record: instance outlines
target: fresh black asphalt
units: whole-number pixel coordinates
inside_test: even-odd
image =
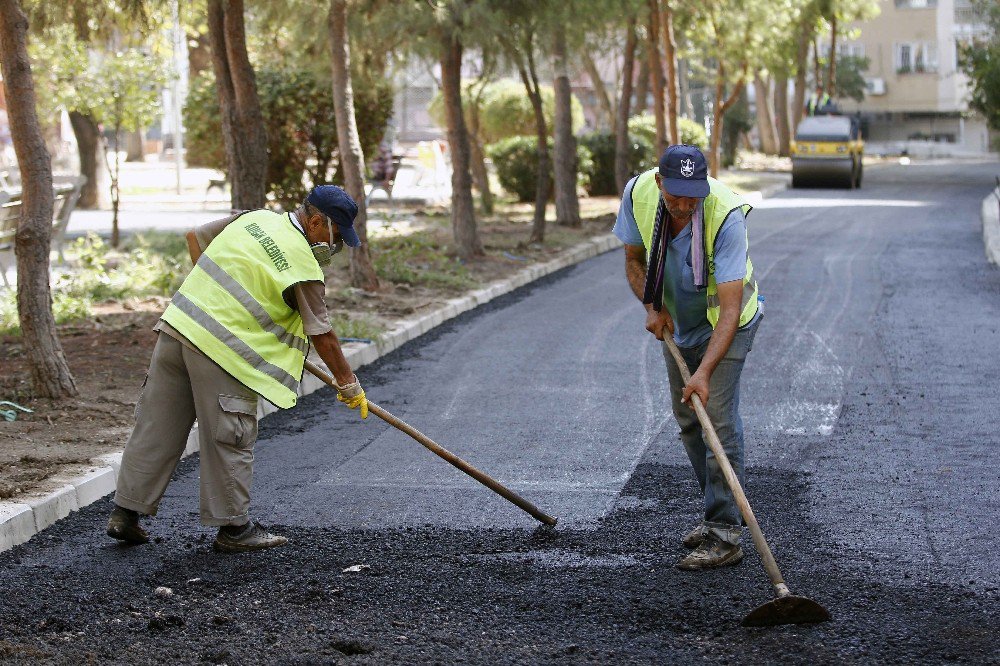
[[[197,457],[181,463],[158,516],[148,521],[155,543],[123,548],[102,535],[110,502],[106,499],[65,519],[23,545],[0,555],[0,661],[7,663],[225,663],[229,664],[414,663],[1000,663],[1000,559],[991,539],[1000,521],[1000,402],[1000,271],[986,264],[977,209],[1000,165],[944,162],[869,169],[862,191],[796,190],[766,201],[749,217],[751,251],[766,300],[765,317],[744,373],[743,412],[747,427],[749,496],[792,590],[826,604],[835,618],[825,625],[742,630],[741,616],[769,598],[768,582],[750,545],[743,564],[723,571],[684,574],[671,565],[684,552],[678,540],[698,516],[697,490],[665,404],[665,378],[659,349],[642,330],[642,310],[625,287],[621,252],[613,252],[557,274],[449,323],[359,373],[371,398],[559,517],[558,528],[545,528],[377,420],[361,423],[325,390],[306,397],[296,409],[264,420],[258,445],[253,512],[293,542],[282,550],[229,557],[211,552],[211,531],[197,524]]]

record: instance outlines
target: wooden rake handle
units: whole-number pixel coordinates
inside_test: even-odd
[[[691,403],[702,426],[705,438],[717,461],[751,534],[756,548],[761,557],[764,566],[778,596],[788,596],[790,592],[784,581],[781,573],[744,492],[725,452],[708,414],[697,393],[692,393]],[[680,372],[685,384],[690,382],[691,375],[684,359],[668,331],[664,329],[663,338]]]
[[[444,448],[416,429],[369,400],[368,410],[387,423],[410,436],[430,451],[528,513],[543,524],[555,527],[557,519],[543,512],[533,504],[491,477]],[[307,359],[304,364],[307,370],[325,383],[335,388],[337,387],[333,377]]]

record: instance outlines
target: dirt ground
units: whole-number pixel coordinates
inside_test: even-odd
[[[156,337],[151,330],[169,299],[155,297],[99,305],[92,320],[59,326],[60,339],[79,392],[77,398],[53,400],[32,397],[27,363],[19,336],[0,336],[0,401],[11,401],[33,410],[11,422],[0,417],[0,501],[49,489],[61,482],[56,480],[94,467],[93,457],[122,450],[131,427],[134,408]],[[551,206],[545,244],[527,245],[532,209],[530,204],[506,204],[501,214],[478,220],[486,256],[464,265],[468,280],[443,284],[394,282],[384,279],[379,292],[371,294],[347,287],[347,260],[337,257],[327,276],[327,299],[332,317],[360,319],[377,329],[388,330],[394,321],[431,310],[445,301],[535,264],[549,261],[562,250],[585,239],[609,232],[618,200],[610,198],[581,199],[584,224],[579,230],[556,226]],[[442,252],[452,253],[450,228],[446,210],[424,210],[413,213],[411,231],[429,242],[430,248],[407,259],[407,266],[416,271],[432,271]]]

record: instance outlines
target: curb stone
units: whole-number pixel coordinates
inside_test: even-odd
[[[1000,266],[1000,198],[1000,186],[982,201],[981,216],[983,231],[984,248],[987,257],[995,266]]]
[[[398,322],[397,326],[369,344],[349,343],[343,346],[344,355],[351,367],[356,370],[375,361],[445,322],[548,275],[619,247],[622,243],[614,236],[609,234],[584,241],[562,252],[555,258],[547,262],[524,268],[508,278],[495,282],[463,296],[450,299],[433,312]],[[0,501],[0,553],[21,544],[57,521],[113,492],[122,459],[122,451],[94,457],[91,462],[97,466],[81,475],[56,479],[64,485],[42,496],[27,496],[19,501]],[[326,386],[324,382],[306,372],[300,385],[300,395],[304,396]],[[183,457],[199,452],[198,427],[196,422],[189,435]],[[785,184],[778,184],[758,193],[752,193],[757,200],[771,196],[787,188]],[[273,404],[260,400],[257,414],[261,418],[279,410]],[[997,225],[995,240],[997,262],[1000,258],[1000,225]],[[324,369],[326,365],[314,354],[311,359]]]
[[[447,321],[547,275],[621,246],[620,241],[610,234],[580,243],[562,252],[558,257],[543,264],[528,267],[507,278],[460,297],[450,299],[435,311],[402,321],[371,344],[349,343],[343,346],[344,356],[355,371],[371,363]],[[122,459],[122,452],[114,452],[95,457],[91,461],[95,467],[81,475],[55,479],[64,485],[44,495],[29,495],[14,501],[0,501],[0,552],[21,544],[57,521],[113,492]],[[327,385],[306,372],[300,385],[300,395],[305,396]],[[198,427],[196,422],[189,435],[183,457],[199,452]],[[260,400],[257,415],[262,418],[278,410],[273,404]],[[314,354],[311,359],[321,367],[327,368]]]

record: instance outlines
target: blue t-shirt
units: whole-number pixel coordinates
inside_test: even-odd
[[[669,239],[666,251],[663,301],[674,322],[674,340],[680,347],[695,347],[709,339],[713,330],[707,318],[707,289],[695,289],[691,255],[691,227],[690,222],[677,236]],[[742,209],[736,208],[729,214],[716,237],[714,249],[715,277],[718,284],[742,279],[746,276],[747,244],[746,219]],[[632,189],[635,182],[634,177],[626,186],[613,232],[625,244],[643,246],[643,241],[636,222],[632,206]]]

